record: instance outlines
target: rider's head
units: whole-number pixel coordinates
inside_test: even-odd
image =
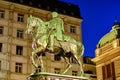
[[[53,19],[54,18],[58,16],[58,13],[57,12],[53,12],[52,15]]]

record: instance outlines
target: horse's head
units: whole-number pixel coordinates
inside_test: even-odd
[[[40,18],[32,17],[31,14],[29,18],[28,16],[27,23],[27,27],[26,32],[27,34],[31,34],[35,32],[42,33],[46,33],[47,29],[47,28],[44,21],[43,22]]]
[[[29,34],[33,33],[33,29],[34,29],[36,25],[36,21],[35,18],[30,15],[30,17],[28,17],[27,22],[27,26],[26,33]]]

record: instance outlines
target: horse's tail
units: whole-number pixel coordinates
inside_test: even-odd
[[[77,42],[78,51],[78,55],[81,56],[83,56],[84,52],[84,46],[81,42]]]

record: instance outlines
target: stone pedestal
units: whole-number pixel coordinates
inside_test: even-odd
[[[41,72],[39,73],[32,74],[26,79],[31,80],[87,80],[89,79],[85,77],[73,76],[67,75],[57,74],[44,72]]]

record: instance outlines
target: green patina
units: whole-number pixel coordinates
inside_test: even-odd
[[[47,52],[50,53],[54,54],[55,55],[60,55],[60,57],[64,57],[63,58],[68,65],[65,69],[61,74],[65,74],[72,66],[72,64],[70,60],[72,56],[76,61],[77,61],[80,66],[80,76],[83,76],[84,74],[82,59],[82,58],[84,51],[84,44],[83,46],[82,42],[78,41],[71,37],[64,34],[64,24],[63,20],[59,17],[57,12],[53,12],[52,15],[52,19],[46,22],[39,18],[30,16],[27,21],[27,26],[26,33],[32,35],[33,42],[32,43],[32,47],[33,49],[31,59],[33,66],[37,69],[39,64],[36,63],[35,59],[35,57],[37,59],[40,60],[41,71],[43,72],[45,71],[42,59],[42,54]],[[40,55],[39,57],[38,54]],[[36,57],[37,54],[37,57]]]
[[[106,44],[116,39],[116,38],[120,38],[120,25],[114,25],[112,28],[112,30],[104,36],[102,37],[98,43],[98,47],[104,46]]]

